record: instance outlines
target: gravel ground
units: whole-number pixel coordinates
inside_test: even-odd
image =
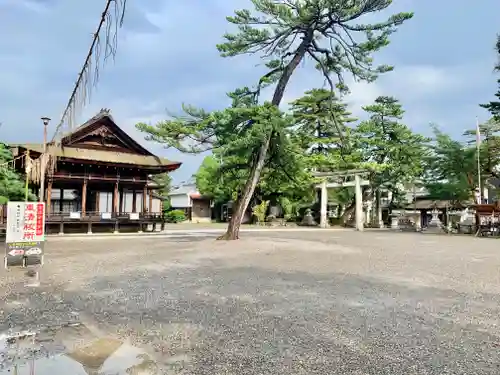
[[[23,274],[19,270],[0,271],[0,330],[33,328],[73,321],[83,322],[93,333],[93,337],[125,339],[149,353],[156,362],[155,369],[141,374],[345,374],[361,375],[500,374],[500,329],[498,325],[500,310],[500,244],[497,240],[401,233],[332,231],[245,233],[239,242],[218,242],[204,235],[173,238],[129,238],[51,239],[47,246],[46,263],[41,272],[41,287],[24,288]]]

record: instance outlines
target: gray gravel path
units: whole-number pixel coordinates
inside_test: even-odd
[[[305,233],[248,233],[238,242],[219,242],[204,237],[65,240],[53,240],[48,244],[47,261],[41,274],[41,287],[27,289],[23,287],[22,276],[18,271],[0,272],[2,298],[0,328],[30,328],[70,321],[79,321],[96,328],[101,336],[124,338],[152,354],[161,369],[155,373],[196,374],[419,374],[500,374],[500,331],[498,319],[500,311],[500,243],[496,240],[381,232],[359,233],[343,231]]]

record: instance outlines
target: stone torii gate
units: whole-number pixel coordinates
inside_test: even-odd
[[[313,176],[324,178],[321,184],[316,185],[316,188],[321,190],[320,227],[324,228],[328,227],[327,209],[328,197],[328,188],[351,187],[355,186],[355,210],[356,230],[360,231],[364,231],[363,216],[362,186],[370,186],[370,181],[366,179],[366,175],[370,172],[367,170],[345,170],[347,171],[325,172],[315,172]],[[353,176],[354,180],[346,181]]]

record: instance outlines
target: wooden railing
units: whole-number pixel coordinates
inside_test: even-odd
[[[75,212],[81,216],[76,216],[69,212],[55,212],[45,216],[47,223],[65,221],[75,221],[73,222],[81,221],[104,222],[109,221],[111,222],[116,220],[123,221],[161,221],[163,218],[163,214],[159,212],[136,213],[137,218],[131,218],[131,214],[134,215],[134,213],[113,213],[92,211],[88,211],[84,213],[79,212]]]
[[[163,220],[163,216],[162,212],[154,212],[138,213],[138,219],[130,219],[130,213],[109,213],[109,218],[103,218],[102,214],[107,212],[87,211],[84,216],[80,211],[80,217],[76,217],[72,218],[70,212],[54,212],[46,215],[46,222],[51,223],[51,222],[70,221],[89,221],[97,222],[102,221],[102,222],[118,220],[123,221],[151,221],[160,222]],[[4,228],[7,220],[7,211],[4,204],[3,209],[0,209],[0,228]]]
[[[109,181],[113,182],[116,181],[128,183],[139,183],[143,184],[148,182],[148,180],[144,178],[139,178],[122,176],[118,176],[114,175],[114,176],[98,174],[84,173],[75,173],[59,172],[55,172],[51,178],[63,179],[78,180],[82,180],[86,179],[90,181],[94,180],[97,181]]]

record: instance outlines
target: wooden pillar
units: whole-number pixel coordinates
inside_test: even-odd
[[[143,205],[142,210],[143,214],[145,214],[147,209],[147,192],[148,192],[147,188],[147,184],[145,184],[143,190]]]
[[[125,211],[124,208],[125,204],[124,203],[123,189],[120,189],[119,194],[119,213],[121,214]]]
[[[46,215],[50,215],[51,211],[51,205],[52,187],[52,180],[49,180],[47,188],[46,208]]]
[[[84,179],[82,188],[82,192],[81,213],[82,217],[84,217],[86,216],[86,212],[87,194],[87,186],[88,182],[87,179]]]
[[[59,197],[60,195],[59,204],[59,213],[61,214],[63,211],[63,206],[64,194],[64,190],[62,187],[60,190]]]
[[[136,191],[135,188],[132,192],[132,212],[135,213],[137,212],[137,198]]]
[[[98,190],[96,193],[95,210],[99,215],[100,211],[100,193]]]
[[[118,184],[118,180],[115,184],[113,198],[113,212],[114,214],[118,214],[118,201],[119,197]]]
[[[152,214],[153,210],[153,199],[152,190],[149,190],[149,213]]]

